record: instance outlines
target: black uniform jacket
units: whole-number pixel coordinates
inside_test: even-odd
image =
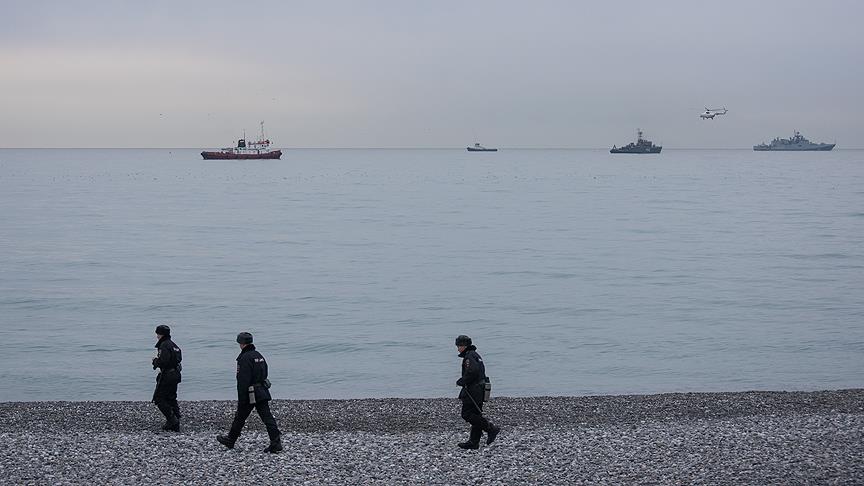
[[[254,385],[254,389],[256,402],[260,402],[270,400],[271,396],[268,389],[263,384],[264,380],[268,378],[268,366],[263,356],[256,350],[254,345],[250,344],[243,349],[237,358],[237,379],[238,401],[241,403],[250,403],[249,396],[249,387]]]
[[[464,386],[460,392],[459,398],[464,400],[468,399],[466,392],[467,389],[474,398],[482,400],[486,378],[485,371],[485,366],[480,356],[476,351],[476,347],[470,344],[459,356],[463,358],[462,363],[462,373],[461,377],[457,382],[457,386]]]
[[[166,382],[179,383],[181,380],[181,372],[182,350],[171,340],[170,336],[162,336],[156,344],[157,351],[157,355],[152,361],[153,369],[159,368],[160,372],[157,378],[157,382]]]

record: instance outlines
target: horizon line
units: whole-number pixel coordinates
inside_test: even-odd
[[[0,147],[0,150],[202,150],[202,147]],[[466,147],[352,147],[298,147],[278,148],[278,150],[460,150],[465,151]],[[497,147],[498,150],[609,150],[609,147],[534,147]],[[748,150],[753,151],[752,147],[664,147],[663,150]],[[833,150],[864,150],[864,147],[848,147],[838,148]]]

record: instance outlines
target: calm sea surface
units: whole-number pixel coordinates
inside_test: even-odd
[[[0,401],[35,400],[150,399],[154,376],[150,366],[157,323],[169,323],[185,355],[180,399],[234,398],[235,334],[249,330],[269,362],[276,398],[426,397],[455,395],[460,363],[452,340],[461,332],[473,336],[499,395],[569,395],[765,389],[820,389],[864,386],[864,151],[773,153],[668,150],[658,156],[614,156],[599,150],[512,150],[474,154],[461,150],[288,150],[281,161],[202,161],[197,150],[5,150],[0,151]]]

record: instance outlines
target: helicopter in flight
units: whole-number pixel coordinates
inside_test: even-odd
[[[721,109],[710,109],[706,107],[704,112],[699,116],[704,120],[710,119],[714,120],[715,116],[727,114],[728,110],[725,107]]]

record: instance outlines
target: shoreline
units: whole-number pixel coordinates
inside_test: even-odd
[[[864,387],[838,390],[800,391],[691,392],[638,395],[552,396],[526,397],[495,397],[484,405],[484,413],[508,426],[534,427],[543,426],[552,421],[585,425],[627,423],[643,420],[700,419],[715,419],[774,413],[788,414],[843,413],[864,413]],[[350,399],[276,399],[270,402],[275,417],[285,416],[280,422],[281,429],[298,431],[363,430],[428,430],[449,429],[464,423],[459,416],[459,401],[454,398],[372,398]],[[0,402],[0,424],[15,423],[16,427],[55,428],[65,430],[88,429],[97,425],[104,431],[139,431],[154,428],[162,417],[150,401],[34,401],[30,402]],[[184,415],[184,431],[215,430],[232,417],[237,402],[233,400],[179,400]],[[246,426],[258,430],[254,413]],[[71,410],[78,420],[69,423],[67,414]],[[122,422],[112,421],[121,411],[125,416]],[[355,415],[349,420],[343,419],[347,412]],[[1,424],[0,433],[6,432]]]
[[[283,433],[284,453],[273,456],[261,453],[268,441],[261,422],[253,412],[235,450],[227,450],[214,441],[215,434],[227,431],[236,405],[233,401],[181,401],[182,433],[160,432],[162,417],[151,402],[0,402],[0,474],[14,484],[71,484],[89,482],[134,484],[153,483],[219,484],[244,483],[456,484],[474,477],[487,484],[552,483],[721,483],[754,484],[863,483],[864,473],[864,388],[807,392],[772,392],[688,393],[571,397],[495,397],[483,407],[487,416],[504,430],[496,443],[471,452],[457,449],[455,443],[467,437],[468,426],[459,417],[459,402],[454,398],[417,399],[273,400],[271,407]]]

